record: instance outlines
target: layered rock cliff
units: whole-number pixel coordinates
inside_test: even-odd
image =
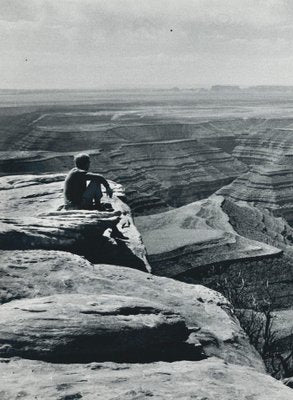
[[[257,207],[271,210],[275,216],[282,216],[291,226],[293,222],[293,168],[292,155],[287,154],[286,156],[277,159],[275,163],[267,163],[263,166],[255,166],[248,172],[235,179],[231,184],[220,189],[218,193],[233,201],[245,201]]]
[[[244,163],[251,165],[262,165],[268,162],[275,162],[287,152],[292,152],[293,150],[292,121],[288,121],[283,128],[279,120],[276,123],[279,127],[272,127],[264,129],[261,129],[255,133],[247,135],[237,140],[237,144],[233,151],[233,156]]]
[[[246,171],[246,167],[219,149],[210,147],[195,139],[189,140],[161,141],[132,144],[117,144],[107,151],[88,151],[91,156],[91,168],[102,173],[106,176],[121,183],[127,188],[126,192],[128,203],[135,213],[150,213],[186,204],[197,199],[205,198],[224,185],[229,183],[240,174]],[[31,173],[61,170],[66,171],[73,167],[73,153],[27,152],[14,152],[2,159],[1,167],[2,173],[9,171],[16,173],[24,172]]]
[[[224,185],[228,184],[240,174],[248,169],[228,153],[233,149],[236,135],[226,121],[217,121],[194,124],[182,123],[167,123],[143,125],[137,122],[123,126],[110,127],[99,122],[98,116],[87,113],[58,113],[50,112],[41,114],[19,118],[25,124],[20,132],[19,127],[7,122],[11,140],[7,148],[7,142],[0,143],[0,174],[39,173],[62,171],[67,172],[72,166],[73,161],[72,156],[81,150],[91,153],[91,168],[125,185],[128,203],[135,214],[148,214],[183,205],[195,200],[205,198]]]

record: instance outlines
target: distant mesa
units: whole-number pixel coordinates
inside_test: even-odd
[[[248,89],[252,91],[267,92],[289,92],[293,91],[293,86],[279,85],[255,85],[257,86],[252,86],[248,88]]]
[[[252,92],[261,93],[285,93],[289,92],[289,93],[293,91],[293,86],[279,85],[260,85],[245,87],[241,87],[237,85],[213,85],[210,89],[211,92],[240,92],[244,94],[247,93],[254,93]]]
[[[234,92],[241,91],[241,88],[239,86],[235,85],[215,85],[211,87],[211,91],[214,92]]]

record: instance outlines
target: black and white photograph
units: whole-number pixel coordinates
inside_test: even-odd
[[[0,0],[0,400],[293,400],[293,0]]]

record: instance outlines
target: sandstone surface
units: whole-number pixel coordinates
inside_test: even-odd
[[[59,362],[120,361],[134,361],[161,360],[166,357],[172,360],[175,347],[178,356],[186,357],[187,352],[180,354],[182,345],[189,335],[183,319],[171,311],[153,302],[129,296],[107,295],[64,294],[37,298],[12,301],[0,307],[0,356],[13,357],[13,356]],[[196,354],[195,347],[189,345],[189,356],[192,360]]]
[[[215,355],[228,361],[239,364],[252,366],[263,372],[263,366],[259,356],[249,344],[238,322],[233,315],[233,310],[229,302],[220,294],[201,285],[190,285],[163,277],[158,277],[128,268],[108,265],[94,265],[79,256],[64,252],[37,250],[27,251],[4,251],[0,252],[2,263],[0,271],[2,277],[0,285],[1,303],[16,304],[15,299],[41,299],[46,296],[63,295],[76,295],[78,299],[84,295],[128,296],[130,300],[134,297],[146,302],[154,302],[160,305],[162,309],[171,309],[174,314],[181,315],[188,329],[189,334],[188,343],[198,349],[202,348],[207,355]]]
[[[80,210],[57,210],[63,202],[62,191],[63,187],[64,175],[27,175],[23,176],[9,176],[0,178],[0,212],[2,216],[0,220],[1,227],[0,231],[1,249],[53,249],[64,250],[83,255],[95,262],[104,262],[128,266],[144,270],[149,270],[149,266],[145,256],[145,249],[142,243],[140,234],[134,226],[129,207],[122,200],[124,193],[120,185],[112,184],[114,195],[111,201],[114,212],[104,212]],[[109,235],[115,226],[125,238],[121,240],[110,239]]]
[[[0,368],[3,381],[0,389],[1,399],[6,400],[21,398],[25,399],[60,400],[75,400],[79,399],[92,400],[99,399],[108,400],[113,399],[134,400],[151,398],[165,400],[165,399],[232,400],[238,399],[243,400],[253,399],[262,400],[292,400],[292,390],[269,376],[255,371],[255,369],[242,366],[230,365],[216,358],[211,358],[196,362],[184,361],[169,363],[160,362],[149,364],[123,364],[107,363],[75,364],[53,364],[36,361],[17,359],[1,359]]]

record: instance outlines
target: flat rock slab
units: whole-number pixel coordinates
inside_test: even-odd
[[[171,309],[174,314],[180,314],[189,330],[190,334],[188,341],[196,347],[200,344],[207,355],[216,355],[230,362],[252,366],[263,372],[263,365],[260,357],[250,345],[246,337],[233,313],[230,303],[220,294],[201,285],[191,285],[168,278],[154,276],[132,269],[110,265],[93,265],[83,258],[67,252],[38,250],[29,251],[0,251],[1,262],[0,269],[0,302],[5,303],[18,299],[41,297],[59,294],[115,295],[140,298],[144,300],[147,305],[149,301],[159,303],[165,308]]]
[[[90,400],[139,400],[148,399],[163,400],[170,399],[192,400],[292,400],[292,389],[269,376],[258,372],[251,368],[228,364],[216,358],[212,358],[196,362],[185,361],[170,363],[161,362],[150,364],[121,364],[109,363],[73,364],[69,365],[61,364],[51,364],[35,361],[16,359],[7,360],[2,359],[0,363],[0,374],[2,379],[0,391],[1,400],[23,399],[56,400],[75,400],[79,399]]]
[[[15,300],[0,307],[0,356],[20,356],[25,358],[40,359],[56,362],[84,362],[100,360],[131,361],[148,361],[162,354],[163,349],[171,354],[176,346],[180,346],[187,338],[188,332],[183,318],[164,307],[152,302],[133,297],[110,295],[90,295],[72,294],[70,295],[56,295],[32,299]]]
[[[0,235],[0,249],[48,249],[63,250],[78,254],[83,255],[93,262],[118,264],[135,268],[146,271],[150,270],[146,256],[146,252],[139,233],[133,223],[130,209],[121,199],[125,195],[122,186],[110,181],[114,194],[112,199],[103,199],[111,203],[113,212],[105,212],[81,210],[64,210],[58,211],[58,207],[63,204],[63,189],[64,175],[54,174],[52,175],[31,175],[9,176],[0,178]],[[117,240],[110,237],[113,228],[117,228],[116,236]]]

